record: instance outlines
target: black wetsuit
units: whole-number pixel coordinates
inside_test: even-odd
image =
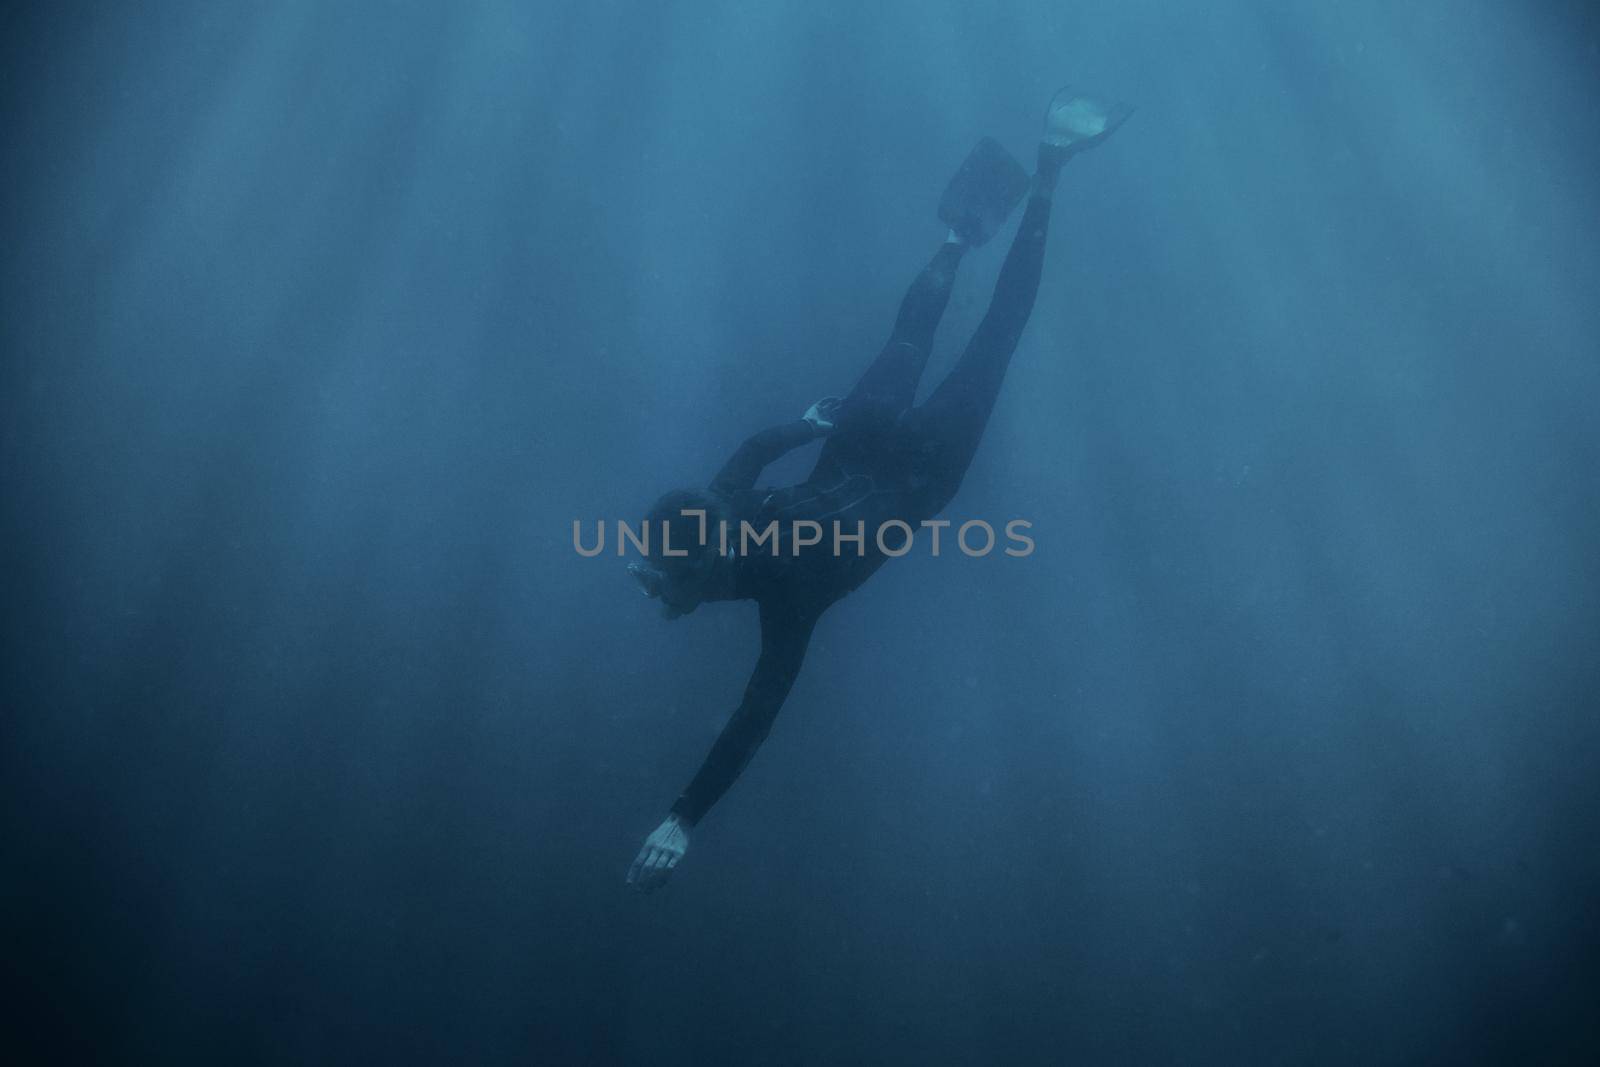
[[[762,636],[761,654],[740,704],[698,772],[671,810],[692,826],[724,794],[764,740],[797,675],[816,622],[825,608],[864,582],[886,559],[877,544],[877,526],[897,518],[912,528],[937,514],[954,496],[975,453],[1012,356],[1034,303],[1043,262],[1054,176],[1036,185],[1001,271],[989,309],[954,369],[921,406],[911,406],[939,322],[948,302],[964,246],[945,243],[905,294],[890,340],[844,402],[816,466],[804,482],[784,489],[756,490],[754,484],[766,465],[817,436],[811,425],[801,420],[764,431],[748,439],[717,475],[711,489],[730,502],[734,528],[729,537],[737,545],[739,519],[759,531],[778,521],[777,554],[764,543],[735,560],[734,597],[758,601]],[[823,527],[822,543],[794,553],[791,539],[794,523],[806,519]],[[833,522],[847,534],[864,531],[859,556],[856,542],[843,541],[835,555]],[[905,537],[890,529],[883,543],[897,551]]]

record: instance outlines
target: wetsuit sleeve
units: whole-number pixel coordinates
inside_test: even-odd
[[[766,737],[799,672],[817,616],[809,612],[797,612],[782,606],[761,604],[762,651],[740,705],[722,731],[697,774],[674,805],[671,812],[692,826],[716,803],[737,778]]]
[[[760,432],[747,439],[723,467],[711,484],[713,489],[728,494],[751,489],[764,468],[788,452],[809,442],[818,436],[817,429],[803,419],[780,425]]]

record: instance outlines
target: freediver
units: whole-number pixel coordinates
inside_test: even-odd
[[[1132,110],[1064,87],[1049,104],[1032,177],[994,140],[981,140],[946,188],[938,211],[951,233],[903,297],[890,339],[849,395],[815,403],[802,418],[758,433],[743,443],[706,489],[677,490],[662,497],[648,514],[649,528],[666,532],[671,554],[661,546],[628,567],[646,595],[660,599],[669,619],[688,613],[707,600],[755,599],[759,609],[762,649],[741,701],[702,765],[661,824],[649,834],[627,874],[627,882],[647,890],[662,885],[685,854],[692,829],[733,783],[767,735],[800,669],[813,629],[823,610],[863,583],[888,558],[871,532],[897,519],[913,528],[940,512],[954,497],[978,447],[1009,363],[1033,307],[1042,269],[1052,198],[1061,169],[1074,155],[1106,141]],[[953,370],[920,406],[912,403],[963,254],[992,238],[1025,193],[1029,202],[999,274],[991,305]],[[766,550],[736,555],[705,533],[724,522],[764,529],[776,519],[781,533],[807,521],[866,529],[865,544],[846,553],[824,543],[800,552],[798,536]],[[819,437],[827,438],[815,468],[803,483],[782,489],[755,489],[761,471],[780,456]]]

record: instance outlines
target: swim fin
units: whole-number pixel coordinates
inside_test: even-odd
[[[1057,91],[1047,109],[1041,142],[1047,149],[1057,151],[1063,159],[1093,147],[1107,139],[1133,113],[1134,107],[1119,102],[1082,93],[1067,85]]]
[[[987,242],[1000,228],[1029,187],[1029,178],[1020,163],[995,140],[985,136],[971,151],[944,191],[938,207],[938,217],[969,246],[977,247]]]

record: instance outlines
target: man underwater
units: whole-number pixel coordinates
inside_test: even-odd
[[[646,595],[662,600],[668,618],[686,614],[706,600],[756,599],[759,609],[762,649],[739,706],[664,821],[650,833],[628,872],[627,882],[647,890],[662,886],[686,852],[691,830],[733,783],[764,740],[798,673],[814,626],[825,609],[864,582],[888,558],[881,545],[899,546],[905,534],[876,535],[884,524],[916,526],[940,512],[954,497],[978,447],[1009,364],[1032,309],[1041,275],[1052,197],[1062,168],[1074,155],[1106,141],[1132,109],[1063,88],[1049,105],[1032,178],[993,140],[980,141],[946,190],[938,211],[951,233],[903,297],[890,339],[847,397],[817,402],[801,419],[757,433],[740,447],[707,488],[668,492],[649,512],[649,529],[669,534],[647,561],[628,567]],[[953,370],[921,405],[912,403],[964,252],[992,238],[1025,192],[1028,206],[1002,267],[989,309]],[[754,488],[763,469],[784,454],[819,437],[828,438],[814,469],[802,484],[778,490]],[[743,522],[761,532],[777,521],[779,541],[749,553],[726,552],[716,531],[726,522],[736,543]],[[793,531],[813,523],[831,532],[836,521],[845,531],[865,530],[864,540],[839,553],[831,536],[806,546]]]

